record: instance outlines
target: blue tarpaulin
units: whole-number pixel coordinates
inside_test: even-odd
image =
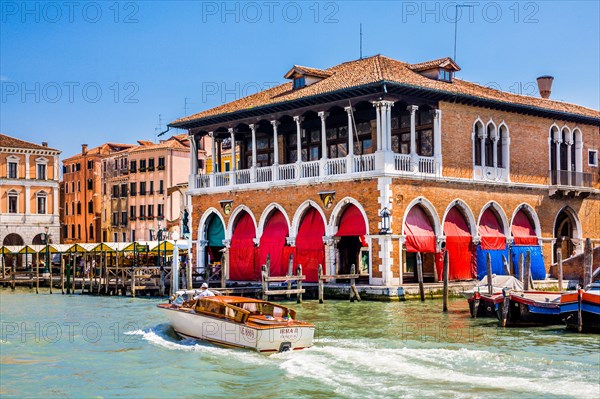
[[[531,255],[531,273],[534,280],[544,280],[546,277],[546,270],[544,264],[544,259],[541,250],[540,246],[511,246],[511,255],[515,271],[515,274],[518,278],[520,271],[518,267],[520,254],[522,253],[524,257],[524,265],[525,262],[527,251],[530,251]]]
[[[508,253],[507,249],[495,250],[485,250],[481,248],[481,245],[477,245],[477,276],[479,280],[486,276],[487,264],[487,256],[488,252],[491,256],[492,273],[498,275],[505,275],[503,264],[502,254],[504,255],[508,262]]]

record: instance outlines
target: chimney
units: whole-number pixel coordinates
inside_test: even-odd
[[[82,149],[82,155],[86,155],[88,150],[88,146],[87,144],[83,144],[81,145]]]
[[[40,144],[44,147],[48,147],[48,142],[43,142]]]
[[[550,97],[552,85],[553,83],[554,77],[546,75],[545,76],[541,76],[537,78],[537,82],[540,95],[542,98],[546,99]]]

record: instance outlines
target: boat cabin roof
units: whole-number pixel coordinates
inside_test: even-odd
[[[268,303],[267,301],[251,298],[235,296],[230,296],[219,295],[215,296],[207,296],[200,298],[203,300],[208,300],[230,304],[241,303]]]

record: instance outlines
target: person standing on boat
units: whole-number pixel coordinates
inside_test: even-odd
[[[215,296],[215,295],[212,291],[208,290],[208,285],[207,283],[203,283],[201,287],[201,292],[194,296],[193,299],[197,299],[203,297],[211,296]]]

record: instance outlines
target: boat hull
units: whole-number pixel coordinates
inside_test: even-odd
[[[468,300],[470,312],[472,318],[493,318],[497,317],[497,313],[498,305],[502,300],[502,294],[494,294],[491,296],[476,294],[469,298]]]
[[[579,293],[575,292],[567,293],[561,297],[560,312],[561,317],[569,330],[579,331],[579,314],[581,306],[581,332],[585,332],[600,333],[600,295],[594,293],[581,291],[581,305],[579,303]]]
[[[559,293],[530,292],[526,293],[511,294],[508,304],[509,308],[505,326],[542,325],[557,325],[562,324],[562,318],[560,312]],[[502,302],[497,308],[497,315],[500,322],[502,323],[504,311],[504,305]],[[541,300],[537,297],[545,297],[553,300]]]
[[[251,349],[261,352],[278,352],[284,350],[298,350],[312,346],[314,335],[314,326],[296,325],[292,322],[287,326],[276,325],[267,327],[257,328],[225,319],[209,316],[191,311],[185,311],[168,307],[161,307],[166,313],[176,333],[182,337],[202,340],[224,346],[230,347]]]

